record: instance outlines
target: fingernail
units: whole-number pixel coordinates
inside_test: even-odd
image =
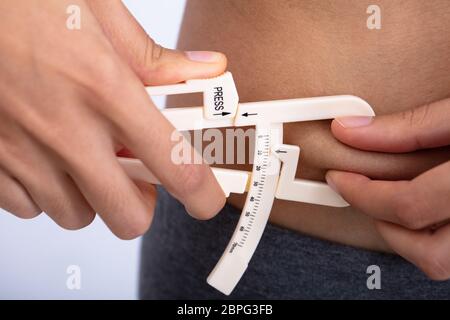
[[[373,116],[351,116],[353,117],[349,117],[337,118],[335,119],[342,127],[347,128],[353,128],[367,126],[371,124],[373,120]]]
[[[222,58],[222,54],[217,52],[209,51],[186,51],[185,53],[188,58],[192,61],[198,62],[202,62],[211,63],[220,61]]]
[[[326,181],[330,188],[334,190],[336,193],[340,193],[339,192],[335,184],[330,176],[331,175],[327,173],[325,177]]]

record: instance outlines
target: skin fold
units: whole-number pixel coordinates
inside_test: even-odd
[[[220,1],[190,0],[187,4],[178,45],[179,49],[204,49],[220,51],[226,53],[240,96],[240,102],[346,94],[356,95],[367,101],[379,115],[403,111],[446,98],[450,95],[450,41],[448,35],[450,28],[450,3],[446,1],[377,1],[381,9],[382,25],[381,30],[369,30],[366,25],[368,1]],[[284,143],[300,146],[302,151],[296,176],[324,181],[325,172],[331,169],[361,173],[371,178],[387,180],[410,179],[450,158],[450,148],[446,147],[396,154],[357,150],[338,141],[331,133],[329,120],[285,125]],[[276,200],[269,221],[283,227],[331,241],[374,250],[392,251],[375,228],[373,219],[352,207],[334,208]],[[169,98],[169,106],[200,105],[199,96]],[[245,197],[233,195],[227,201],[237,207],[242,208]]]

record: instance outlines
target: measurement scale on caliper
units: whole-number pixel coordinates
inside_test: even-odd
[[[251,172],[229,169],[211,168],[227,197],[232,193],[248,193],[238,224],[222,256],[206,281],[221,292],[228,295],[232,292],[247,268],[249,262],[260,240],[268,220],[274,198],[337,207],[349,206],[346,202],[325,183],[295,178],[300,151],[299,146],[283,145],[283,123],[330,119],[347,116],[373,116],[374,112],[368,103],[357,97],[348,95],[240,103],[231,73],[227,72],[221,76],[210,79],[189,80],[185,83],[146,88],[150,96],[203,92],[204,107],[175,108],[162,110],[163,115],[180,131],[195,130],[213,128],[256,126],[253,168]],[[119,158],[120,162],[130,177],[152,183],[159,183],[153,174],[137,159]]]

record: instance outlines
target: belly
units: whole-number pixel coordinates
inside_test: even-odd
[[[406,2],[378,1],[381,11],[381,29],[368,30],[366,9],[371,4],[366,1],[269,1],[263,0],[227,1],[188,0],[178,47],[184,50],[215,50],[225,52],[239,92],[241,102],[345,94],[353,94],[369,102],[378,115],[403,110],[448,97],[450,93],[450,4],[447,0],[427,2],[411,0]],[[284,143],[300,145],[302,152],[296,176],[323,181],[326,170],[335,169],[359,172],[378,179],[408,179],[449,158],[449,149],[445,149],[397,155],[365,152],[352,149],[336,141],[329,130],[329,121],[285,124]],[[369,249],[390,251],[377,233],[370,218],[350,207],[341,209],[276,200],[269,221],[281,226],[328,240]],[[168,104],[199,105],[196,97],[171,98]],[[244,197],[232,195],[228,201],[239,208],[243,206]]]

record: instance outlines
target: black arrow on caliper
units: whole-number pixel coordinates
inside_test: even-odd
[[[246,117],[250,116],[257,115],[257,113],[251,113],[245,112],[247,113],[242,114],[242,116]]]
[[[215,116],[225,116],[231,114],[230,112],[220,112],[222,113],[218,113],[212,114]]]
[[[277,150],[274,152],[279,153],[287,153],[287,151],[283,150]]]

